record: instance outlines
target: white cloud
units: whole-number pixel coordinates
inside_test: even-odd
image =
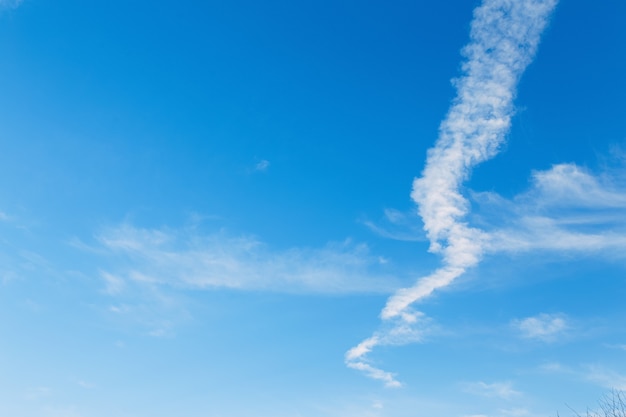
[[[624,256],[626,247],[626,187],[618,185],[619,181],[609,174],[595,175],[573,164],[557,164],[548,170],[533,172],[532,187],[528,191],[510,200],[505,199],[494,193],[474,193],[474,199],[479,205],[480,211],[486,213],[490,219],[482,221],[489,234],[486,252],[518,252],[538,250],[600,252],[614,256]]]
[[[572,372],[569,368],[558,362],[548,362],[541,365],[540,365],[538,369],[543,372],[554,373],[570,373]]]
[[[528,0],[522,1],[485,0],[475,11],[470,34],[471,41],[462,52],[467,59],[462,66],[465,75],[456,80],[457,96],[446,118],[441,125],[439,138],[434,148],[430,149],[422,176],[414,181],[412,195],[424,224],[424,228],[431,242],[431,252],[442,253],[444,266],[409,289],[403,290],[389,300],[382,314],[383,318],[395,316],[412,303],[430,295],[434,290],[448,285],[468,268],[477,264],[481,258],[486,237],[483,231],[468,226],[462,219],[469,213],[469,203],[461,193],[460,186],[469,176],[474,166],[494,156],[509,129],[516,86],[521,75],[534,56],[541,34],[557,1]]]
[[[420,178],[415,179],[411,196],[418,207],[430,245],[430,251],[443,255],[443,266],[431,274],[418,280],[413,287],[403,289],[391,296],[381,314],[383,320],[399,318],[414,303],[429,296],[436,290],[449,285],[469,268],[476,265],[483,255],[487,236],[483,231],[469,226],[464,219],[469,214],[470,202],[461,194],[461,185],[469,176],[474,166],[494,156],[509,129],[517,83],[526,66],[533,60],[542,32],[558,0],[484,0],[482,5],[474,10],[474,18],[471,25],[470,42],[462,51],[466,61],[462,64],[463,75],[455,81],[457,93],[447,116],[441,125],[438,141],[428,152],[426,165]]]
[[[517,330],[518,330],[523,338],[540,340],[547,342],[553,341],[565,331],[568,327],[565,317],[561,314],[540,314],[536,316],[513,321],[512,326]]]
[[[520,396],[522,393],[514,389],[512,382],[496,382],[491,384],[480,381],[464,384],[464,391],[476,395],[492,398],[499,398],[507,400]]]
[[[372,336],[349,350],[346,354],[346,360],[349,362],[364,356],[372,350],[372,348],[376,346],[379,342],[378,337],[376,336]]]
[[[422,313],[418,312],[404,311],[402,316],[394,319],[372,336],[346,352],[345,358],[345,362],[348,367],[362,371],[371,378],[383,381],[387,387],[395,388],[403,386],[395,377],[395,374],[382,370],[371,365],[367,356],[374,347],[384,345],[392,346],[405,345],[411,343],[421,342],[430,334],[435,330],[431,320]]]
[[[367,376],[373,379],[382,381],[387,387],[393,388],[397,388],[403,386],[400,382],[395,379],[395,375],[389,372],[382,370],[371,365],[363,361],[347,361],[346,363],[348,367],[363,372]]]
[[[262,172],[266,172],[270,165],[270,162],[267,160],[262,160],[256,164],[255,167],[255,171]]]
[[[9,216],[5,213],[0,211],[0,221],[7,221],[9,220]]]
[[[553,165],[551,169],[544,171],[534,171],[533,176],[534,190],[541,198],[543,204],[575,206],[601,208],[626,208],[626,194],[619,190],[613,188],[608,178],[598,178],[579,166],[570,163]]]
[[[320,249],[293,248],[281,251],[272,250],[258,239],[248,236],[232,237],[222,232],[209,235],[200,235],[192,230],[166,230],[142,229],[127,224],[104,230],[97,238],[109,255],[113,255],[114,271],[103,271],[101,275],[105,282],[107,291],[112,294],[121,293],[127,285],[168,286],[199,289],[226,288],[247,290],[258,289],[287,292],[303,292],[336,293],[359,292],[384,293],[392,291],[398,285],[388,265],[378,256],[371,254],[367,246],[347,241],[340,243],[332,243]]]

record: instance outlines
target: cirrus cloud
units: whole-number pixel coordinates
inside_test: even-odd
[[[563,314],[548,314],[544,313],[536,316],[519,319],[512,321],[511,325],[519,332],[522,338],[539,340],[547,342],[553,341],[566,330],[568,327],[566,319]]]
[[[101,272],[108,293],[115,294],[122,292],[128,283],[146,285],[198,289],[225,288],[247,290],[265,290],[285,292],[340,293],[389,293],[399,286],[391,267],[379,256],[372,255],[368,246],[349,241],[330,243],[322,248],[292,248],[284,250],[273,250],[257,238],[249,236],[234,237],[222,232],[204,235],[186,229],[143,229],[126,224],[102,230],[97,236],[99,251],[109,257],[111,264]]]

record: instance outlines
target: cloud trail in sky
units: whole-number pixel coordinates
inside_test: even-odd
[[[429,150],[422,176],[414,181],[411,196],[418,207],[430,244],[430,251],[442,255],[442,266],[431,274],[418,280],[414,286],[400,290],[390,297],[381,314],[382,320],[398,322],[397,326],[412,326],[420,322],[411,308],[412,304],[429,296],[436,290],[448,286],[468,269],[479,262],[485,250],[489,236],[480,229],[469,227],[465,220],[471,206],[461,191],[462,183],[468,179],[474,166],[493,157],[497,152],[510,126],[517,83],[520,77],[535,55],[542,33],[558,0],[486,0],[475,10],[470,33],[470,42],[462,51],[465,60],[462,66],[462,76],[455,80],[457,94],[447,116],[441,124],[439,137],[434,147]],[[366,356],[375,346],[383,344],[390,330],[382,330],[346,353],[346,362],[349,367],[363,370],[369,376],[383,381],[387,386],[399,386],[391,374],[371,366]]]

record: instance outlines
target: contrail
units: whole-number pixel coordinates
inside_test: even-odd
[[[438,141],[428,152],[426,164],[421,177],[414,180],[411,196],[417,206],[430,242],[430,252],[442,254],[442,266],[431,274],[419,279],[414,286],[400,290],[390,297],[380,316],[389,325],[346,353],[346,363],[349,367],[363,371],[370,377],[382,380],[388,386],[400,386],[394,375],[371,366],[365,357],[375,346],[401,344],[417,340],[424,331],[424,316],[411,310],[412,304],[429,296],[436,290],[449,285],[469,268],[476,265],[480,260],[489,237],[485,232],[469,226],[464,220],[471,206],[461,192],[461,186],[469,177],[474,166],[495,156],[510,126],[517,84],[523,72],[533,59],[543,31],[558,0],[484,0],[481,6],[475,9],[470,34],[470,41],[461,52],[464,58],[461,77],[455,80],[457,94],[446,117],[440,126]]]

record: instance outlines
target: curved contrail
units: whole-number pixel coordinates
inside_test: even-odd
[[[414,286],[400,290],[390,297],[380,316],[389,325],[346,353],[346,363],[349,367],[363,371],[370,377],[384,381],[389,386],[401,385],[392,374],[376,368],[368,363],[366,356],[376,345],[402,344],[419,339],[424,318],[421,313],[412,311],[411,305],[450,283],[480,261],[488,238],[485,232],[469,226],[464,220],[469,211],[470,204],[461,192],[462,183],[467,180],[474,166],[494,156],[509,130],[517,84],[523,72],[533,59],[543,31],[558,0],[485,0],[474,12],[469,43],[462,51],[464,58],[461,77],[455,80],[457,94],[446,117],[441,125],[437,142],[428,152],[426,164],[421,177],[414,180],[411,196],[417,206],[430,242],[430,251],[442,254],[442,266],[431,274],[419,279]]]

